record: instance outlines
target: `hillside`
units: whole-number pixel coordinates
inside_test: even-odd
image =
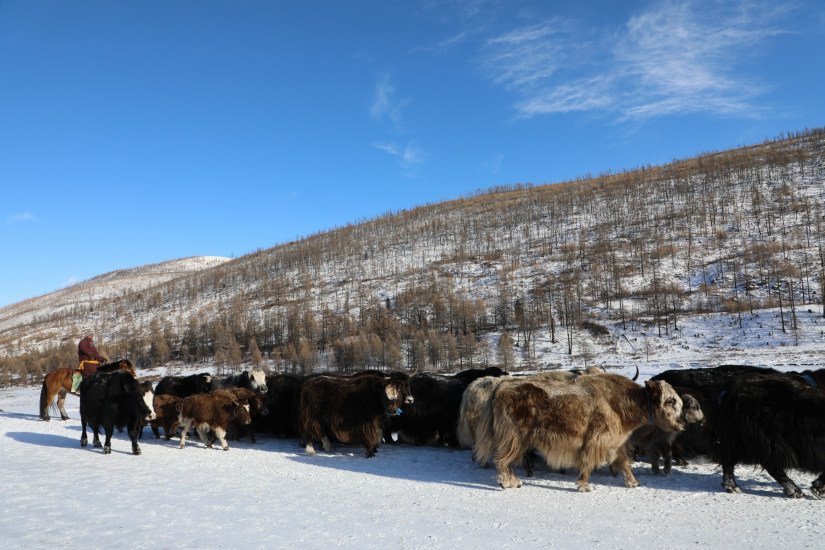
[[[448,370],[485,363],[549,367],[595,360],[606,365],[648,361],[667,356],[678,362],[714,362],[720,351],[784,348],[807,355],[821,353],[820,321],[825,284],[825,132],[816,128],[759,144],[674,162],[547,185],[521,184],[480,191],[463,198],[389,213],[193,271],[102,275],[75,287],[0,309],[0,367],[17,375],[47,370],[71,359],[70,343],[84,326],[92,326],[110,355],[127,355],[143,367],[173,360],[207,362],[236,368],[243,360],[258,360],[257,349],[269,368],[350,370],[368,367]]]

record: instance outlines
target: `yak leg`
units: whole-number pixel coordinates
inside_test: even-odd
[[[682,446],[677,442],[672,443],[672,456],[673,460],[677,465],[681,466],[685,466],[689,465],[689,464],[682,454]]]
[[[154,424],[150,424],[155,439],[160,439],[160,434],[158,426]],[[164,427],[164,431],[167,436],[165,440],[169,440],[168,434],[168,430]]]
[[[228,445],[225,438],[226,434],[225,430],[215,426],[214,430],[214,434],[220,443],[223,450],[228,451],[229,449]]]
[[[589,481],[590,469],[584,469],[579,471],[580,473],[577,479],[577,490],[580,492],[588,492],[592,491]]]
[[[332,452],[332,446],[329,437],[325,435],[321,439],[323,446],[325,452],[330,453]]]
[[[87,446],[87,423],[85,419],[81,417],[82,429],[82,433],[81,437],[80,442],[81,447],[84,448]]]
[[[537,457],[536,453],[531,449],[524,453],[522,460],[522,464],[525,471],[527,477],[533,477],[534,473],[533,471],[535,458]]]
[[[67,392],[68,391],[64,388],[62,386],[58,392],[57,405],[59,410],[61,414],[61,420],[67,420],[70,418],[66,412],[64,407],[65,399]]]
[[[136,419],[136,420],[129,428],[129,436],[131,440],[133,453],[135,455],[140,455],[141,451],[139,446],[137,442],[138,437],[142,435],[143,427],[141,423],[140,419]]]
[[[93,438],[93,447],[98,448],[102,447],[103,446],[99,438],[99,425],[91,425],[94,437]]]
[[[722,487],[729,493],[742,493],[741,487],[736,484],[734,473],[735,464],[733,465],[723,465],[723,478]]]
[[[189,419],[181,419],[180,424],[181,428],[180,447],[181,449],[185,448],[185,443],[187,434],[192,426],[192,421]]]
[[[614,461],[611,465],[611,467],[615,466],[623,475],[625,486],[628,488],[633,488],[640,485],[634,476],[632,472],[630,461],[623,448],[620,448]]]
[[[768,464],[764,466],[766,470],[783,488],[784,493],[791,498],[803,498],[804,495],[797,485],[790,479],[783,468],[772,464]]]
[[[209,428],[208,426],[202,424],[202,425],[197,426],[196,430],[200,438],[207,448],[211,448],[214,440],[210,437]]]
[[[104,429],[106,437],[105,442],[103,448],[103,454],[111,454],[111,439],[114,432],[114,426],[112,422],[106,422],[104,425]]]
[[[672,446],[670,443],[665,443],[663,446],[662,452],[664,460],[664,465],[663,472],[666,476],[671,472],[672,468],[673,461]]]
[[[825,473],[823,473],[812,483],[811,490],[812,494],[818,499],[825,496]]]
[[[520,443],[514,439],[504,444],[509,444],[508,447],[502,450],[500,446],[493,457],[493,461],[499,473],[497,477],[499,484],[503,489],[510,488],[519,488],[522,484],[520,480],[515,474],[513,467],[515,461],[524,457],[525,451],[518,443]]]
[[[661,457],[660,452],[658,446],[654,444],[650,444],[648,450],[647,448],[646,453],[650,460],[652,472],[655,475],[660,475],[661,473],[659,465],[659,461]],[[669,473],[669,468],[667,468],[667,472]]]

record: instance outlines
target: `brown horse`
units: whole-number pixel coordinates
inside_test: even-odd
[[[48,410],[54,399],[57,395],[57,406],[61,414],[61,420],[67,420],[69,418],[64,408],[66,394],[70,392],[72,385],[72,376],[75,370],[71,368],[57,368],[45,376],[41,391],[40,402],[40,418],[45,421],[50,421]],[[136,379],[137,376],[129,359],[122,359],[111,363],[104,364],[97,368],[97,372],[110,373],[119,370],[128,370]]]

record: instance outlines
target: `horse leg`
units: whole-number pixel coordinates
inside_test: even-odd
[[[59,410],[61,414],[61,420],[68,420],[69,418],[64,407],[65,400],[67,393],[66,387],[61,387],[58,392],[57,405]]]
[[[40,418],[45,421],[49,421],[50,417],[48,413],[48,409],[51,402],[54,396],[49,389],[49,374],[44,379],[44,381],[41,389],[40,404]]]

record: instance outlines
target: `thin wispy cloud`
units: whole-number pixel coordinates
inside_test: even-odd
[[[640,119],[671,114],[705,112],[723,115],[752,115],[760,110],[752,100],[767,88],[755,81],[740,68],[742,59],[754,52],[764,39],[785,32],[775,24],[788,9],[763,3],[741,2],[732,6],[705,2],[667,2],[630,18],[624,26],[612,32],[601,32],[602,38],[590,41],[579,37],[586,34],[572,22],[557,19],[515,29],[487,41],[480,62],[491,80],[523,96],[514,104],[521,117],[530,117],[543,114],[599,110],[616,114],[619,120]]]
[[[21,222],[34,221],[37,219],[33,214],[27,212],[25,213],[20,213],[12,215],[7,218],[7,223],[12,224]]]
[[[398,158],[403,166],[409,166],[414,164],[418,164],[424,161],[424,157],[422,152],[415,143],[411,141],[403,148],[399,148],[395,142],[387,143],[374,142],[373,147],[386,152]]]
[[[499,153],[483,162],[481,167],[493,174],[498,174],[501,169],[504,157],[503,155]]]
[[[369,111],[371,116],[374,120],[381,121],[388,118],[397,128],[401,128],[402,118],[402,110],[408,104],[409,100],[405,98],[399,98],[397,94],[396,87],[392,82],[390,74],[384,74],[376,85],[374,94]]]
[[[412,49],[413,52],[423,52],[435,55],[442,55],[452,50],[458,46],[468,42],[474,36],[484,31],[482,27],[475,28],[461,31],[434,44],[419,46]]]
[[[73,276],[71,276],[68,280],[62,283],[58,286],[58,290],[60,290],[71,286],[79,282],[77,278]]]

